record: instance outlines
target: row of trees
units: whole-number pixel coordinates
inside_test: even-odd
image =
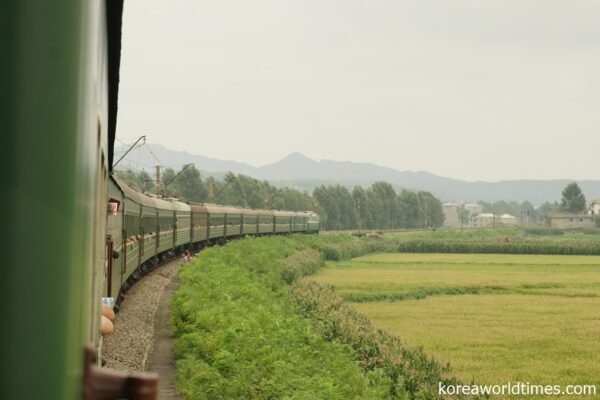
[[[360,229],[384,229],[440,227],[445,219],[440,201],[428,192],[416,192],[405,190],[397,193],[388,182],[378,182],[367,188],[357,186],[351,191],[343,186],[321,186],[315,189],[312,195],[289,188],[277,188],[269,183],[243,175],[226,174],[223,180],[218,180],[211,177],[204,179],[196,168],[192,166],[177,172],[168,168],[163,171],[159,190],[162,194],[193,202],[207,202],[254,208],[281,209],[296,211],[315,210],[322,218],[323,228],[329,230]],[[146,171],[136,172],[130,170],[118,172],[119,177],[138,191],[155,193],[156,189],[154,180]]]
[[[501,215],[506,213],[531,222],[542,222],[547,215],[561,212],[570,213],[581,213],[586,210],[587,204],[585,197],[577,183],[574,182],[567,185],[562,192],[561,202],[545,202],[536,208],[530,202],[526,201],[520,203],[513,201],[506,202],[506,201],[489,202],[481,201],[477,202],[482,206],[484,213],[493,213],[497,215]],[[464,221],[468,221],[469,216],[465,209]]]
[[[429,192],[415,192],[403,189],[398,195],[388,182],[377,182],[368,188],[357,186],[350,192],[345,186],[319,186],[313,193],[313,197],[324,211],[326,218],[323,222],[326,229],[336,230],[343,229],[388,229],[411,228],[440,227],[444,220],[444,216],[441,202]]]
[[[402,190],[398,194],[388,182],[377,182],[367,188],[356,186],[351,190],[341,185],[317,187],[311,195],[291,188],[278,188],[266,181],[228,172],[221,181],[210,177],[203,179],[199,171],[191,166],[178,171],[168,168],[163,171],[160,191],[166,195],[180,198],[185,201],[215,203],[254,208],[281,209],[296,211],[310,210],[315,211],[321,215],[324,228],[329,230],[366,229],[430,228],[442,226],[444,218],[441,202],[429,192]],[[577,183],[571,183],[563,189],[561,202],[545,203],[536,208],[530,202],[498,201],[493,203],[478,201],[484,212],[498,215],[509,214],[530,222],[541,222],[546,215],[558,212],[580,213],[586,209],[586,200]],[[154,179],[144,171],[138,172],[130,171],[119,171],[119,176],[131,186],[143,192],[156,192]],[[462,217],[464,222],[468,223],[470,216],[466,208]]]

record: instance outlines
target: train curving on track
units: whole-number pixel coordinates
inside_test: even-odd
[[[185,203],[172,198],[164,198],[149,196],[136,191],[111,174],[108,183],[107,258],[105,298],[112,298],[116,295],[115,302],[118,306],[121,294],[126,291],[133,282],[161,261],[180,253],[187,249],[199,250],[205,246],[248,235],[260,235],[302,233],[318,233],[320,226],[319,214],[309,211],[300,212],[254,209],[199,203]]]
[[[190,204],[147,196],[132,190],[112,175],[118,103],[123,0],[63,0],[59,2],[41,2],[33,0],[6,0],[0,2],[0,51],[4,58],[0,66],[0,92],[3,96],[0,111],[0,169],[4,172],[3,191],[0,202],[4,215],[0,252],[4,268],[0,286],[3,303],[3,323],[0,332],[0,399],[65,400],[156,399],[156,376],[119,373],[101,367],[97,352],[100,342],[101,298],[119,296],[135,279],[159,260],[186,248],[199,247],[239,236],[315,231],[319,228],[316,214],[244,209],[204,204]]]

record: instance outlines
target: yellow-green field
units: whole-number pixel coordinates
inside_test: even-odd
[[[600,386],[600,268],[600,257],[574,256],[424,254],[382,254],[357,258],[346,262],[330,263],[314,277],[316,281],[335,285],[337,292],[350,300],[377,325],[399,336],[409,343],[423,346],[427,352],[444,362],[450,362],[458,377],[468,382],[498,384],[517,381],[545,384],[596,384]]]

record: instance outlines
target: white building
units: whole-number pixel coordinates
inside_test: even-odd
[[[444,203],[442,207],[445,217],[443,225],[445,227],[460,227],[460,215],[461,205],[456,203]]]
[[[490,213],[483,213],[472,217],[471,221],[471,225],[474,227],[484,227],[493,226],[495,217],[494,214]]]
[[[596,199],[591,202],[590,209],[590,213],[595,216],[598,215],[600,215],[600,199]]]
[[[514,225],[518,224],[518,220],[516,217],[509,214],[503,214],[498,218],[498,222],[499,222],[505,225]]]

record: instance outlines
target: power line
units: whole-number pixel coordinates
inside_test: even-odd
[[[118,161],[117,161],[113,164],[111,169],[114,169],[119,162],[123,160],[128,153],[134,149],[139,142],[143,140],[143,144],[144,143],[146,138],[144,134],[143,136],[139,137],[135,143],[129,147],[129,148],[126,153],[121,156]]]
[[[148,144],[144,142],[144,144],[151,154],[158,164],[156,165],[162,165],[162,164],[158,158],[156,156]]]

